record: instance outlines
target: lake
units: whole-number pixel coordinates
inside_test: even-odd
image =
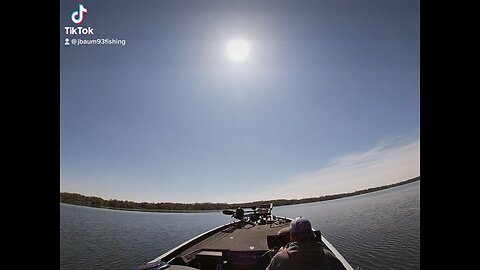
[[[273,214],[290,217],[302,216],[309,218],[315,228],[320,230],[325,237],[345,258],[356,269],[420,269],[420,180],[413,183],[362,195],[322,202],[288,206],[274,207]],[[60,204],[60,269],[132,269],[155,258],[179,244],[205,231],[231,221],[230,217],[217,212],[199,213],[155,213],[112,210]]]

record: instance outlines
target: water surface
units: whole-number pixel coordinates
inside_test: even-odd
[[[337,249],[354,268],[367,269],[420,269],[420,181],[409,184],[363,195],[322,202],[290,206],[274,207],[274,214],[291,217],[301,216],[308,217],[312,223]],[[112,210],[60,204],[60,269],[131,269],[155,258],[179,244],[205,231],[231,221],[231,218],[218,212],[198,213],[155,213]]]

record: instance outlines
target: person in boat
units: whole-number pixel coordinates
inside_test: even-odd
[[[334,254],[323,246],[322,243],[312,240],[315,236],[310,222],[307,218],[297,217],[290,223],[290,243],[285,246],[285,248],[281,248],[271,260],[266,270],[293,270],[297,269],[308,270],[344,270],[345,268],[341,262],[336,258]],[[278,233],[286,233],[286,231],[284,230]]]

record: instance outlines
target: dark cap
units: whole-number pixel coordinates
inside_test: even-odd
[[[277,235],[290,235],[291,227],[287,226],[289,227],[284,227],[277,232]]]
[[[291,230],[291,234],[298,236],[305,237],[315,237],[315,235],[312,229],[311,223],[308,219],[301,217],[296,217],[290,224]]]

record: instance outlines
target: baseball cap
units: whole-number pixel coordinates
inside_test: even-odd
[[[307,237],[312,236],[310,237],[315,237],[315,235],[312,229],[311,223],[308,219],[301,217],[296,217],[290,224],[291,229],[291,233],[298,236],[303,236]]]
[[[289,235],[291,230],[291,228],[289,225],[288,227],[284,227],[277,232],[277,235]]]

